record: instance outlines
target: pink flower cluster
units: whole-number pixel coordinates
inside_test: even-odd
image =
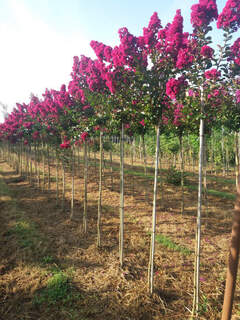
[[[71,148],[71,144],[70,140],[68,140],[66,136],[64,136],[64,140],[62,144],[60,144],[60,146],[62,149],[66,149]]]
[[[240,90],[238,90],[240,89],[236,90],[236,102],[239,103],[240,103]]]
[[[174,109],[174,116],[173,123],[175,126],[179,126],[181,123],[181,121],[180,121],[183,117],[183,112],[182,112],[184,107],[183,106],[182,104],[177,104]]]
[[[240,1],[238,0],[228,0],[221,14],[219,15],[217,23],[217,27],[220,28],[227,29],[225,28],[230,28],[234,30],[235,32],[240,26]]]
[[[233,60],[235,64],[239,65],[240,67],[240,38],[239,38],[234,42],[233,46],[231,46],[230,50],[231,54],[230,56],[230,60]]]
[[[184,77],[182,76],[177,79],[173,78],[169,79],[166,85],[166,93],[170,98],[174,100],[177,99],[177,98],[182,91],[185,91],[186,87],[188,84]]]
[[[200,54],[204,57],[210,59],[213,57],[214,51],[212,48],[206,45],[204,45],[201,49]]]
[[[205,73],[205,78],[210,80],[214,80],[218,79],[221,75],[221,72],[219,71],[216,70],[218,69],[210,69],[212,70],[207,70]]]
[[[199,4],[194,4],[191,8],[192,12],[191,13],[191,22],[194,28],[198,28],[207,27],[210,23],[218,18],[218,11],[216,3],[216,0],[199,0]]]

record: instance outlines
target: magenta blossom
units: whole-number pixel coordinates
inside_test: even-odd
[[[239,103],[240,103],[240,92],[239,88],[236,92],[236,102]]]
[[[139,122],[144,128],[145,125],[144,119]]]
[[[63,149],[66,149],[71,148],[70,140],[69,139],[68,141],[66,136],[64,136],[64,141],[61,145],[60,143],[60,147]]]
[[[203,57],[210,59],[213,57],[214,50],[210,47],[206,45],[201,48],[201,52],[200,52]]]
[[[187,87],[187,82],[183,76],[177,79],[173,78],[169,79],[169,80],[166,85],[166,93],[170,98],[175,100],[180,93],[181,91],[181,89],[185,89],[186,85]]]
[[[226,28],[232,28],[235,32],[240,26],[240,1],[238,0],[228,0],[221,14],[219,15],[217,23],[217,27],[225,29]]]
[[[203,27],[207,27],[210,23],[218,18],[218,12],[216,2],[216,0],[199,0],[199,4],[194,4],[191,8],[192,12],[191,13],[191,22],[194,28]]]
[[[221,76],[221,72],[219,71],[216,70],[218,69],[212,69],[205,72],[205,78],[211,80],[215,80],[219,78]]]
[[[240,66],[240,38],[239,38],[234,42],[233,47],[232,45],[230,49],[231,53],[229,59],[234,61],[234,63]]]
[[[80,137],[82,141],[85,141],[86,140],[88,136],[88,132],[83,132]]]

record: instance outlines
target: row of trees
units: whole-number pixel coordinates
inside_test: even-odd
[[[91,45],[96,55],[96,60],[83,56],[74,58],[71,80],[68,86],[62,85],[60,90],[46,90],[41,99],[33,95],[29,103],[17,104],[17,106],[0,127],[0,138],[16,145],[28,145],[33,148],[40,144],[55,150],[58,158],[64,164],[64,154],[73,150],[73,145],[84,144],[85,173],[84,175],[85,193],[83,222],[85,233],[87,229],[86,211],[87,207],[87,144],[91,137],[98,137],[102,156],[102,135],[118,135],[120,139],[120,221],[119,244],[120,265],[124,265],[124,136],[138,135],[144,138],[145,133],[154,129],[156,133],[155,164],[151,242],[149,265],[149,290],[152,295],[154,287],[154,263],[156,220],[156,207],[160,141],[160,133],[171,132],[178,136],[181,153],[182,182],[184,169],[183,144],[183,135],[199,132],[199,180],[196,234],[193,316],[199,313],[199,298],[200,286],[199,273],[200,265],[203,162],[204,164],[205,134],[211,135],[212,129],[224,126],[235,132],[239,131],[240,75],[240,38],[232,42],[233,37],[240,27],[240,2],[235,0],[227,0],[224,10],[219,15],[215,0],[199,0],[199,2],[191,7],[191,21],[193,28],[192,33],[183,32],[183,19],[178,9],[172,22],[163,27],[156,11],[152,16],[147,27],[143,28],[143,34],[138,37],[131,34],[126,27],[119,29],[120,44],[113,48],[97,41],[91,41]],[[237,266],[238,255],[232,252],[231,267],[228,276],[223,315],[223,319],[230,319]],[[217,27],[223,31],[223,42],[215,52],[211,36],[212,28],[210,24],[217,20]],[[101,155],[100,167],[98,225],[98,244],[100,247],[102,160]],[[240,210],[236,210],[235,228],[237,238],[240,233]]]

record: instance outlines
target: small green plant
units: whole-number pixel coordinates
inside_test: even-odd
[[[199,310],[200,314],[206,313],[208,310],[208,305],[209,303],[207,297],[204,295],[202,295],[201,302],[199,305]]]
[[[20,245],[24,248],[29,247],[33,247],[34,245],[34,243],[38,237],[35,226],[34,224],[24,220],[20,220],[22,221],[19,221],[9,230],[9,234],[15,234],[17,237]]]
[[[192,253],[191,250],[183,246],[179,245],[174,242],[169,238],[163,235],[159,234],[160,235],[156,235],[156,241],[167,248],[171,249],[175,251],[177,251],[184,255],[190,255]]]
[[[66,273],[60,271],[60,272],[53,274],[53,276],[48,280],[47,285],[40,294],[36,295],[33,302],[34,304],[39,305],[45,302],[46,302],[50,305],[56,304],[57,302],[62,301],[64,304],[72,299],[71,291],[70,278]]]
[[[171,166],[166,172],[166,181],[167,183],[172,184],[177,186],[181,184],[181,172],[177,170],[175,166]],[[184,183],[185,181],[185,173],[184,175]]]
[[[50,264],[54,262],[54,258],[51,256],[44,256],[42,259],[43,264]]]

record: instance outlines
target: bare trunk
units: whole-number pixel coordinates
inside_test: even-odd
[[[181,214],[184,214],[184,153],[183,144],[183,140],[182,133],[179,137],[180,147],[180,153],[181,169],[181,191],[182,195],[181,204]]]
[[[59,161],[57,149],[56,150],[56,205],[58,205],[59,193]]]
[[[198,203],[197,216],[196,237],[196,245],[195,260],[194,281],[194,290],[193,307],[192,314],[193,316],[197,315],[198,317],[199,309],[199,304],[200,282],[200,255],[201,233],[201,226],[202,204],[202,182],[203,160],[203,151],[204,129],[204,120],[200,118],[200,137],[199,158],[199,170],[198,191]]]
[[[113,145],[111,140],[110,158],[110,163],[111,177],[111,191],[113,191],[113,160],[112,149]]]
[[[239,174],[239,169],[238,171],[239,165],[239,154],[240,150],[239,146],[240,138],[240,133],[237,133],[236,131],[235,136],[235,166],[236,182],[236,190],[238,186]]]
[[[123,254],[124,244],[124,124],[122,123],[121,133],[120,138],[120,221],[119,240],[119,248],[120,262],[121,268],[123,265],[123,258],[124,252]]]
[[[83,221],[83,229],[86,234],[87,231],[87,180],[88,162],[87,144],[87,141],[85,141],[84,144],[84,204]]]
[[[48,192],[50,189],[50,179],[51,181],[50,176],[50,163],[49,150],[49,146],[47,143],[47,160],[48,174]]]
[[[97,247],[101,247],[101,224],[102,206],[102,174],[103,156],[103,150],[102,137],[102,133],[100,130],[100,138],[99,142],[100,146],[100,154],[99,173],[99,188],[98,207],[98,212],[97,229]]]
[[[62,210],[64,210],[65,204],[65,167],[64,158],[62,161]]]
[[[233,218],[232,231],[230,249],[229,255],[227,272],[224,299],[222,314],[222,320],[229,320],[231,319],[233,303],[236,284],[238,265],[239,258],[240,238],[240,166],[238,163],[238,175],[237,196],[234,211],[234,216]]]
[[[42,190],[46,189],[45,188],[45,155],[44,144],[42,144],[42,149],[43,163],[43,183]]]
[[[75,171],[75,159],[74,148],[73,146],[72,153],[72,160],[71,167],[72,171],[71,169],[72,181],[72,187],[71,204],[71,210],[70,219],[73,219],[74,215],[74,204],[75,188],[75,183],[74,179]]]
[[[158,172],[159,152],[160,136],[160,129],[158,126],[157,131],[156,147],[155,158],[155,168],[154,183],[153,202],[152,223],[151,243],[150,246],[150,255],[149,262],[148,277],[149,291],[151,295],[152,295],[154,287],[154,263],[155,243],[156,223],[156,212],[157,196],[157,192]]]
[[[203,150],[204,148],[203,163],[203,183],[204,197],[204,201],[206,213],[207,218],[208,216],[208,205],[207,188],[207,152],[206,135],[204,138],[204,145]]]

